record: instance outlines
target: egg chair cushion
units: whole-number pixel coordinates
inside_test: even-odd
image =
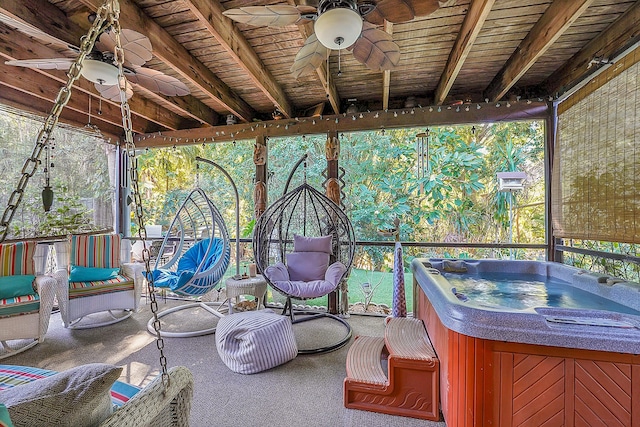
[[[154,286],[162,288],[168,288],[174,291],[179,289],[187,283],[194,275],[198,270],[199,265],[205,260],[200,271],[205,271],[214,265],[222,255],[224,247],[223,240],[214,237],[211,250],[207,256],[206,251],[209,244],[209,239],[205,239],[200,241],[190,248],[184,253],[178,262],[177,271],[159,269],[152,271]]]
[[[329,254],[322,252],[294,252],[286,255],[288,272],[291,280],[300,281],[304,281],[323,280],[329,264]]]
[[[331,253],[332,237],[331,235],[324,236],[318,237],[311,237],[296,235],[294,233],[294,252],[323,252],[329,254]]]

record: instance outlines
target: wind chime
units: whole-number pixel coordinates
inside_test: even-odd
[[[424,192],[424,180],[428,175],[430,171],[429,158],[429,129],[427,128],[425,132],[418,133],[416,136],[417,140],[417,177],[420,182],[420,192]]]
[[[54,166],[52,151],[55,147],[55,142],[54,138],[49,138],[46,142],[44,149],[45,149],[45,164],[43,170],[45,178],[45,185],[42,191],[42,197],[43,207],[45,212],[49,212],[53,203],[54,197],[54,193],[51,187],[50,182],[50,174],[51,170]]]

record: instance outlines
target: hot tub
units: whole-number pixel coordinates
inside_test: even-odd
[[[412,263],[414,282],[414,314],[423,320],[440,361],[441,406],[448,427],[457,426],[572,425],[640,426],[640,408],[633,417],[632,407],[640,407],[640,286],[557,263],[528,261],[415,259]],[[484,290],[474,289],[473,283]],[[512,283],[501,283],[508,278]]]

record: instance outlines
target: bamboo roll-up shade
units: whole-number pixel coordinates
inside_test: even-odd
[[[626,63],[624,69],[617,64],[599,76],[599,88],[590,87],[591,83],[567,100],[563,109],[559,107],[557,144],[555,148],[552,176],[552,200],[553,236],[558,237],[618,242],[640,243],[640,64],[636,61]]]

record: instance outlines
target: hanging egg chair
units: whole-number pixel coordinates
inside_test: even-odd
[[[298,163],[291,173],[283,196],[266,209],[256,222],[253,237],[253,247],[257,266],[271,287],[286,297],[283,314],[289,315],[293,324],[319,318],[328,318],[342,323],[347,333],[336,343],[317,348],[300,350],[302,354],[327,352],[340,348],[348,342],[351,336],[351,327],[343,318],[326,312],[307,310],[294,310],[291,300],[305,300],[321,297],[340,290],[340,285],[348,277],[355,253],[355,235],[351,222],[339,206],[306,182],[306,176],[303,184],[292,190],[287,192],[287,188],[293,174],[300,163],[307,159],[305,155]]]

